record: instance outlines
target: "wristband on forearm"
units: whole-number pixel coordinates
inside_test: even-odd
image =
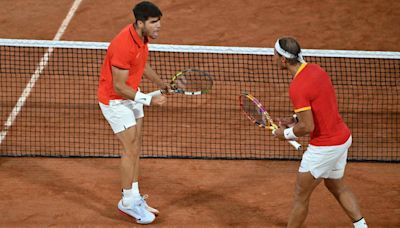
[[[151,102],[152,96],[145,94],[141,92],[137,91],[135,97],[134,101],[149,106]]]
[[[285,139],[289,140],[293,140],[297,139],[297,136],[294,134],[293,129],[295,128],[291,127],[290,128],[286,128],[284,131],[284,135]]]

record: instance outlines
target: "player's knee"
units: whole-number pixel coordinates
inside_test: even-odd
[[[137,157],[138,155],[138,151],[135,149],[128,148],[128,149],[123,150],[121,153],[121,157],[124,157],[133,159]]]
[[[129,141],[130,145],[135,145],[139,143],[141,139],[139,138],[141,137],[134,137]]]
[[[297,195],[297,193],[294,197],[294,200],[293,200],[295,204],[305,205],[303,206],[305,206],[309,204],[309,200],[310,198],[309,196],[301,195]]]
[[[138,143],[141,142],[141,135],[135,133],[135,134],[130,135],[130,136],[125,138],[123,141],[124,146],[126,150],[130,150],[128,149],[137,147]]]
[[[308,201],[310,196],[309,190],[308,192],[307,189],[299,185],[296,185],[294,196],[294,200],[298,202],[303,202],[303,203]]]

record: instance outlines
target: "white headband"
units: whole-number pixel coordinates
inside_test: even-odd
[[[281,55],[289,59],[296,59],[296,55],[293,54],[288,52],[281,47],[279,43],[279,39],[278,39],[275,44],[275,50]],[[297,60],[302,63],[305,63],[305,60],[303,59],[301,51],[300,52],[298,55]]]

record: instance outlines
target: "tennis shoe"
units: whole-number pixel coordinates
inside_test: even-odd
[[[159,211],[155,208],[151,207],[147,204],[146,200],[149,196],[146,194],[141,197],[144,203],[146,210],[152,213],[156,216],[158,216],[159,215]]]
[[[145,201],[141,198],[139,199],[134,201],[130,206],[126,207],[122,204],[122,199],[119,201],[118,206],[119,211],[126,215],[133,217],[136,221],[137,223],[142,224],[148,224],[152,223],[155,219],[155,215],[147,210],[146,207]]]

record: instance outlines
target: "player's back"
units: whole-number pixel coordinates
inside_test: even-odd
[[[304,68],[293,80],[290,86],[290,91],[293,95],[302,97],[310,107],[313,114],[314,124],[314,130],[310,135],[310,144],[318,146],[330,146],[344,144],[350,135],[350,131],[340,116],[335,91],[330,78],[326,72],[317,64],[307,64]],[[295,109],[304,108],[302,107],[295,107]]]

